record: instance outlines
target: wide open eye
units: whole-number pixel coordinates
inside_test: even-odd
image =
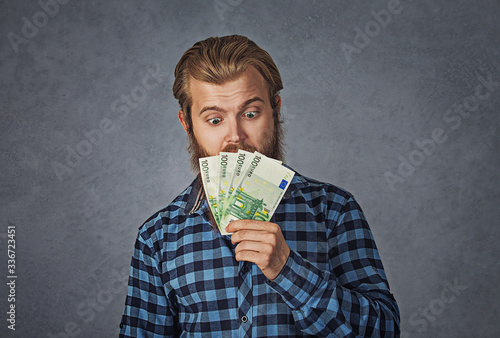
[[[219,117],[214,117],[216,118],[212,118],[207,120],[209,124],[213,125],[217,125],[222,122],[222,119]]]
[[[244,115],[246,118],[252,119],[255,118],[258,114],[258,112],[256,111],[248,111],[250,112],[245,112]]]

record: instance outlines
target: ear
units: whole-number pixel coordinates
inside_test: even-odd
[[[280,95],[276,95],[274,99],[275,99],[275,101],[277,109],[278,115],[278,119],[280,118],[281,104],[281,99]]]
[[[189,136],[189,127],[187,121],[185,120],[185,116],[183,111],[181,110],[179,110],[178,115],[179,120],[181,123],[184,129]]]

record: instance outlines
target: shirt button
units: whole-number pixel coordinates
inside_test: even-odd
[[[248,317],[246,316],[242,316],[241,319],[242,322],[245,323],[248,321]]]
[[[245,266],[242,267],[242,272],[245,273],[248,271],[248,268]]]

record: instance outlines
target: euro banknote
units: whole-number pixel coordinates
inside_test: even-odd
[[[219,165],[219,156],[213,156],[209,157],[199,158],[200,171],[206,197],[210,208],[215,219],[218,224],[219,222],[218,194],[219,183],[219,171],[218,173]]]
[[[206,198],[222,235],[228,235],[225,229],[230,222],[239,219],[252,219],[266,221],[270,220],[289,185],[294,175],[293,171],[282,165],[280,161],[265,156],[257,152],[252,153],[241,150],[237,153],[230,153],[222,152],[218,155],[200,159],[200,167]]]

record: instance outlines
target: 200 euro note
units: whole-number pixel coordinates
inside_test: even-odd
[[[218,225],[220,224],[219,216],[218,197],[218,190],[219,186],[218,182],[219,178],[218,172],[219,166],[219,155],[215,156],[205,157],[199,159],[200,169],[201,175],[206,197],[211,210],[214,217]]]
[[[230,197],[225,203],[225,211],[221,219],[220,227],[222,235],[228,234],[225,229],[230,222],[239,219],[252,219],[266,221],[270,220],[290,183],[295,173],[291,170],[283,166],[275,161],[260,154],[256,153],[251,160],[243,178]]]

